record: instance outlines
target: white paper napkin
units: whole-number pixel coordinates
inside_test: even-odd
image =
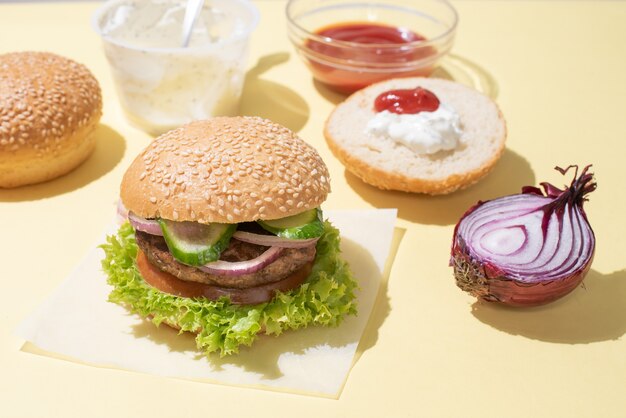
[[[358,344],[375,302],[385,265],[391,246],[396,216],[396,209],[329,211],[324,213],[340,231],[342,239],[342,256],[348,261],[360,287],[358,294],[358,315],[349,317],[337,328],[315,327],[285,333],[278,337],[262,336],[249,348],[242,348],[239,355],[222,358],[218,356],[204,357],[196,348],[193,335],[178,333],[166,326],[156,327],[150,322],[128,313],[124,308],[106,301],[110,290],[100,264],[104,252],[95,246],[77,268],[47,300],[17,328],[17,334],[43,350],[91,364],[168,376],[326,396],[338,397],[352,365]]]

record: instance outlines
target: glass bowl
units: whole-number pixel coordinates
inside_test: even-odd
[[[442,57],[447,54],[453,45],[458,19],[457,12],[447,0],[289,0],[286,11],[289,39],[311,71],[315,79],[336,91],[350,93],[378,81],[398,77],[427,76],[433,71]],[[348,25],[369,26],[374,25],[396,28],[401,37],[400,41],[393,39],[380,42],[372,40],[357,42],[332,34],[333,29],[341,28]]]

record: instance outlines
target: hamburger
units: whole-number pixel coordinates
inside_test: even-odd
[[[163,323],[180,330],[195,333],[198,348],[206,353],[219,352],[222,356],[237,353],[241,345],[250,345],[260,333],[275,335],[311,325],[337,326],[346,315],[356,314],[355,291],[357,285],[346,263],[339,255],[339,233],[323,216],[320,207],[330,190],[328,169],[316,151],[287,128],[258,117],[219,117],[204,121],[196,121],[158,137],[130,165],[121,182],[120,199],[129,219],[116,234],[107,238],[103,268],[113,289],[108,300],[123,305],[158,325]]]

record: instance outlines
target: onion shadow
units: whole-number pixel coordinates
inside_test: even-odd
[[[378,208],[394,207],[398,208],[398,217],[416,223],[438,225],[448,225],[455,224],[467,209],[480,200],[484,201],[501,196],[519,193],[524,185],[535,185],[535,176],[528,161],[518,154],[507,148],[491,173],[476,184],[466,189],[442,196],[433,196],[395,191],[382,190],[365,183],[359,178],[345,170],[345,178],[350,187],[366,201]]]
[[[133,326],[132,333],[137,338],[147,338],[160,345],[166,345],[171,352],[193,353],[198,360],[208,361],[214,370],[218,372],[234,366],[248,372],[259,374],[263,379],[272,380],[280,378],[283,374],[280,368],[279,359],[283,353],[303,354],[318,346],[327,346],[337,348],[359,342],[362,336],[354,330],[359,317],[349,316],[337,327],[310,326],[305,329],[285,332],[279,336],[269,335],[259,335],[251,347],[241,346],[238,354],[222,358],[216,352],[207,358],[196,348],[195,335],[190,333],[181,333],[165,325],[156,327],[147,319]],[[369,252],[356,242],[343,238],[341,245],[345,259],[349,262],[354,275],[357,279],[367,277],[378,271],[377,265]],[[390,311],[386,292],[386,286],[382,280],[375,304],[382,301],[383,307],[375,307],[365,330],[367,337],[362,338],[365,343],[358,346],[361,353],[374,345],[377,339],[377,331]],[[362,290],[368,284],[361,282],[360,286]],[[394,253],[388,258],[393,261]],[[397,234],[394,230],[394,243]],[[395,246],[395,250],[399,246],[399,242]],[[382,279],[376,274],[377,279]]]
[[[94,133],[96,140],[96,145],[92,154],[79,166],[65,175],[46,182],[9,189],[0,189],[0,202],[34,201],[68,193],[81,188],[97,180],[114,169],[124,156],[126,145],[124,137],[107,125],[99,124]]]
[[[305,100],[295,92],[286,86],[261,78],[262,74],[275,66],[285,63],[289,58],[289,54],[285,51],[264,56],[259,59],[256,65],[247,72],[244,85],[240,107],[240,115],[259,116],[273,121],[286,127],[295,132],[300,131],[309,119],[310,109]]]
[[[626,334],[626,276],[626,270],[617,271],[610,274],[602,274],[592,268],[586,277],[582,285],[565,297],[547,305],[530,308],[514,308],[478,300],[472,306],[472,314],[480,321],[494,328],[507,333],[545,342],[568,344],[585,344],[619,339]]]

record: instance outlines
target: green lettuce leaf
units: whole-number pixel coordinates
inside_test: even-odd
[[[356,314],[355,292],[357,285],[346,262],[340,257],[339,231],[326,221],[324,225],[324,233],[317,244],[317,255],[310,275],[300,287],[289,292],[279,294],[271,301],[263,304],[240,306],[230,304],[228,298],[211,301],[201,298],[185,298],[163,293],[145,283],[138,272],[135,262],[137,247],[132,227],[127,223],[121,226],[116,236],[107,236],[107,243],[100,246],[105,252],[102,266],[113,289],[109,296],[109,301],[122,305],[145,318],[149,317],[157,326],[163,322],[179,328],[181,333],[187,331],[196,333],[196,345],[207,355],[217,351],[222,356],[238,353],[240,345],[250,346],[263,329],[266,334],[277,335],[288,329],[294,330],[311,325],[337,326],[345,316]]]

